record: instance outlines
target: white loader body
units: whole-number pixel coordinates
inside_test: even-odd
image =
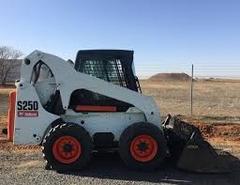
[[[40,144],[48,130],[51,123],[60,118],[65,122],[69,122],[78,124],[85,128],[92,137],[95,133],[110,132],[114,135],[114,141],[118,141],[121,134],[129,125],[138,122],[148,122],[157,126],[162,130],[159,110],[152,97],[145,96],[137,92],[113,84],[92,76],[76,71],[70,63],[56,56],[41,52],[42,51],[34,51],[24,59],[21,69],[21,76],[20,80],[16,82],[16,93],[17,91],[16,103],[14,137],[13,140],[14,144]],[[76,112],[69,108],[70,98],[73,91],[78,89],[84,89],[90,91],[133,105],[125,112]],[[55,90],[59,90],[63,108],[66,113],[58,115],[48,112],[43,106],[54,92]],[[40,79],[36,82],[34,82],[34,67],[40,62],[44,63],[51,71],[51,75],[48,74],[48,70],[44,75],[44,68],[41,75],[44,79]]]

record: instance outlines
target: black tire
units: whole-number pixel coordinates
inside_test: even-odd
[[[122,134],[121,134],[119,142],[119,152],[120,156],[124,162],[127,166],[133,169],[144,171],[151,171],[164,165],[163,164],[163,163],[166,156],[167,146],[165,138],[160,129],[156,126],[150,123],[141,122],[139,123],[135,123],[126,128]],[[131,149],[130,148],[133,141],[136,137],[140,136],[143,135],[147,135],[151,137],[156,141],[157,147],[157,152],[154,156],[154,158],[148,161],[143,162],[135,159],[131,153]]]
[[[59,171],[69,171],[84,168],[88,163],[90,161],[92,152],[93,144],[92,140],[87,131],[82,127],[76,124],[72,123],[66,123],[58,125],[51,129],[45,137],[42,144],[42,151],[44,158],[52,169]],[[60,161],[55,158],[53,148],[55,141],[56,141],[60,138],[65,136],[73,138],[80,143],[81,149],[81,154],[74,162],[68,163],[67,164]]]

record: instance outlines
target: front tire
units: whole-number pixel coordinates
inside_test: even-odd
[[[92,151],[93,145],[92,140],[87,131],[82,127],[76,124],[72,123],[63,123],[65,124],[58,125],[50,130],[48,134],[46,135],[42,144],[43,149],[42,152],[45,159],[52,169],[60,171],[67,171],[84,168],[87,165],[91,158]]]
[[[146,171],[150,171],[160,167],[164,160],[166,156],[167,145],[165,138],[162,133],[160,129],[156,126],[150,123],[139,122],[141,123],[136,123],[126,128],[120,137],[119,146],[119,152],[122,159],[128,167],[139,170]]]

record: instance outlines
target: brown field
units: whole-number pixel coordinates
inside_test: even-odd
[[[236,122],[240,121],[240,80],[199,80],[194,82],[193,101],[193,117],[200,119],[205,121]],[[188,116],[190,115],[190,81],[152,81],[144,80],[146,81],[141,81],[141,83],[144,94],[148,95],[153,96],[158,104],[163,115],[165,115],[169,113],[174,115],[178,114]]]

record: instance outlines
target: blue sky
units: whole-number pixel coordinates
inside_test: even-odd
[[[140,0],[50,0],[0,0],[0,45],[8,45],[20,50],[26,55],[35,49],[39,49],[59,56],[66,59],[70,58],[74,61],[77,50],[82,49],[112,48],[115,49],[130,49],[135,51],[135,65],[139,75],[149,75],[158,72],[189,72],[191,63],[195,63],[197,75],[240,75],[240,1],[235,0]]]

